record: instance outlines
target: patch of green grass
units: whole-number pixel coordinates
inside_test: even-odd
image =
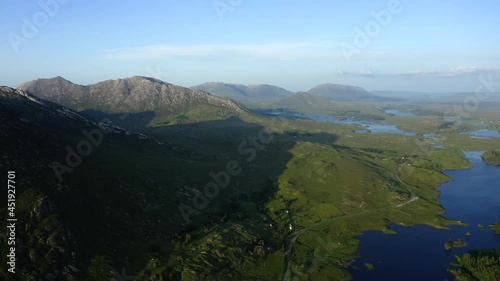
[[[484,152],[481,156],[483,160],[487,163],[494,165],[500,165],[500,150],[491,150]]]
[[[492,225],[490,225],[490,228],[494,230],[499,236],[500,234],[500,222],[498,222]]]
[[[461,239],[454,240],[450,239],[444,244],[445,251],[449,251],[454,248],[462,248],[467,246],[467,244]]]
[[[458,280],[472,281],[475,280],[500,280],[500,250],[481,250],[479,251],[470,251],[462,256],[455,256],[456,261],[449,270]]]

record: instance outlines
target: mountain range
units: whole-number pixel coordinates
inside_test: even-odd
[[[387,101],[401,101],[401,98],[395,98],[383,97],[370,92],[361,87],[346,85],[344,85],[329,83],[318,85],[309,90],[308,93],[319,96],[325,97],[333,100],[340,101],[372,101],[376,102]]]
[[[264,84],[256,85],[249,85],[247,86],[239,84],[233,84],[218,82],[210,82],[191,87],[191,89],[204,91],[211,94],[236,100],[244,103],[264,101],[282,98],[284,98],[293,94],[292,92],[276,86]]]
[[[136,76],[130,78],[113,80],[109,80],[86,86],[75,84],[61,77],[57,77],[49,79],[39,79],[24,83],[18,87],[18,89],[32,94],[37,97],[57,103],[80,112],[84,111],[91,116],[101,118],[106,117],[120,123],[117,117],[121,117],[125,114],[132,114],[132,118],[142,121],[143,125],[155,125],[178,123],[187,123],[205,120],[223,119],[228,117],[246,113],[249,110],[239,103],[232,100],[214,96],[202,91],[189,89],[164,82],[153,78]]]
[[[173,175],[178,174],[189,165],[169,144],[159,142],[139,133],[135,133],[111,124],[88,118],[68,108],[33,96],[21,90],[0,87],[0,135],[2,139],[2,150],[1,167],[15,172],[15,207],[9,210],[17,218],[16,233],[16,280],[110,280],[111,264],[99,258],[103,255],[112,256],[142,255],[130,245],[121,247],[113,241],[140,241],[147,246],[149,238],[155,240],[140,223],[156,218],[169,222],[169,231],[163,231],[163,235],[168,235],[180,229],[181,217],[174,215],[154,215],[150,208],[158,208],[159,204],[150,194],[175,200],[176,179]],[[4,269],[7,257],[3,255],[0,279],[12,281]],[[6,236],[1,234],[0,243],[7,245]],[[7,208],[0,210],[2,216],[7,218]],[[83,273],[89,275],[88,279],[76,277]],[[98,260],[87,270],[93,259]],[[0,188],[7,193],[5,184]]]
[[[150,78],[136,76],[131,78],[110,80],[87,86],[78,85],[60,77],[36,80],[22,84],[18,89],[0,87],[0,136],[2,140],[1,167],[16,173],[16,206],[14,210],[17,220],[16,253],[18,271],[14,280],[113,280],[123,267],[140,280],[280,280],[286,256],[282,250],[298,220],[289,213],[298,212],[307,204],[294,205],[296,200],[311,200],[311,214],[317,214],[317,205],[337,213],[329,194],[344,194],[340,185],[323,188],[323,176],[337,177],[359,169],[389,179],[380,190],[397,181],[392,173],[372,164],[382,152],[371,148],[358,148],[335,144],[339,134],[352,134],[352,129],[330,128],[328,134],[323,131],[327,124],[319,123],[317,128],[308,120],[291,121],[255,114],[236,101],[207,93],[202,90],[184,88]],[[361,88],[325,83],[308,92],[288,93],[283,97],[266,101],[267,105],[297,109],[323,109],[338,113],[346,103],[335,101],[349,98],[359,101],[380,100]],[[297,186],[320,187],[322,191],[298,198],[299,192],[277,193],[284,186],[294,191]],[[6,268],[8,257],[4,254],[0,259],[0,279],[10,281]],[[311,181],[319,175],[309,173],[310,165],[319,165],[320,181]],[[397,161],[401,157],[391,148],[385,153]],[[0,244],[7,244],[8,236],[0,233]],[[2,208],[0,216],[7,217],[10,209]],[[324,156],[324,160],[317,161],[309,155]],[[7,185],[1,185],[0,190],[7,194]],[[352,186],[345,186],[345,195],[352,190]],[[261,88],[272,92],[276,89],[270,86]],[[0,224],[5,229],[7,223],[4,219]],[[335,269],[336,260],[329,265]]]
[[[256,207],[276,192],[270,179],[280,174],[288,159],[288,150],[294,142],[280,142],[279,146],[255,159],[242,175],[230,179],[233,187],[209,199],[200,193],[208,183],[224,179],[219,167],[227,167],[229,159],[238,159],[240,163],[247,163],[239,150],[252,153],[256,150],[241,140],[250,136],[262,136],[262,126],[247,123],[238,117],[167,126],[160,132],[150,129],[150,136],[117,126],[108,120],[99,120],[85,114],[85,109],[94,106],[81,91],[86,89],[96,102],[99,94],[56,77],[52,80],[22,86],[78,108],[80,112],[38,97],[19,89],[0,87],[0,136],[2,140],[2,154],[0,167],[16,173],[15,209],[1,208],[0,215],[5,218],[11,211],[16,217],[16,274],[14,279],[6,269],[9,258],[5,254],[1,258],[0,280],[114,280],[124,267],[140,280],[216,280],[232,278],[242,264],[249,266],[257,261],[253,250],[262,254],[262,241],[266,240],[266,246],[277,249],[281,242],[278,238],[277,229],[267,227],[269,218]],[[245,108],[229,100],[171,86],[170,90],[179,89],[198,102],[197,97],[218,107],[224,106],[243,115],[248,114]],[[100,108],[112,112],[133,111],[128,108],[113,107],[111,96]],[[81,99],[72,104],[63,94],[65,86],[74,89],[70,94]],[[131,109],[157,110],[147,103],[135,106],[127,102]],[[198,226],[214,224],[215,217],[217,229],[200,229],[194,232]],[[200,248],[190,246],[191,235],[196,235]],[[175,252],[178,257],[187,252],[184,260],[165,258]],[[1,245],[7,245],[8,236],[1,234],[0,241]],[[132,97],[139,90],[129,85],[123,89],[130,89]],[[212,241],[213,234],[225,234],[218,241]],[[51,94],[43,85],[49,85],[57,94]],[[1,192],[7,194],[7,184],[0,186]],[[149,84],[140,77],[131,80]],[[7,221],[2,219],[0,226],[6,229]],[[246,217],[251,210],[256,217]],[[114,81],[111,85],[128,83]],[[205,108],[206,104],[201,102],[196,104]],[[258,169],[267,163],[267,169]]]
[[[287,103],[286,99],[295,93],[279,87],[265,84],[257,85],[251,85],[247,86],[239,84],[232,84],[217,82],[210,82],[191,87],[191,89],[201,90],[214,95],[233,99],[248,105],[265,102],[274,101],[278,103],[282,100]],[[305,93],[329,99],[335,101],[394,101],[401,100],[400,98],[379,96],[368,91],[361,87],[328,83],[315,86]]]

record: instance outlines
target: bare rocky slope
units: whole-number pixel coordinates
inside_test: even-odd
[[[199,109],[206,112],[221,110],[235,114],[241,114],[248,111],[244,106],[232,100],[212,95],[202,91],[189,89],[164,82],[156,79],[138,76],[129,78],[113,80],[109,80],[86,86],[75,84],[61,77],[46,79],[39,79],[24,83],[17,88],[41,98],[66,106],[77,111],[90,110],[98,110],[109,114],[128,113],[154,112],[157,116],[173,116],[187,114],[191,111]]]

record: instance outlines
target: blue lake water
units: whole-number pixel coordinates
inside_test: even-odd
[[[455,180],[442,185],[438,189],[441,193],[439,200],[446,210],[445,217],[462,221],[470,226],[452,226],[450,230],[440,230],[424,225],[406,227],[395,224],[391,226],[399,235],[385,235],[381,232],[369,231],[360,236],[361,244],[358,252],[361,256],[352,266],[350,270],[354,280],[406,280],[410,281],[433,280],[439,281],[454,280],[453,276],[447,272],[450,262],[455,261],[454,256],[464,254],[467,250],[488,248],[487,249],[500,247],[500,236],[496,235],[487,225],[500,221],[500,167],[486,164],[482,161],[480,152],[470,152],[465,155],[474,165],[472,169],[448,171],[444,172]],[[467,243],[467,247],[453,249],[449,251],[444,251],[444,245],[449,238],[454,239],[461,238]],[[376,267],[372,270],[368,270],[363,263],[371,263]],[[485,225],[484,231],[478,228],[478,224]],[[466,232],[470,232],[472,236],[465,236]]]
[[[474,138],[489,138],[493,137],[496,138],[500,138],[500,132],[496,131],[489,130],[485,129],[481,129],[481,130],[466,132],[463,134],[469,134]]]
[[[475,123],[471,123],[473,124],[480,127],[487,127],[488,125],[489,124],[478,122],[473,122]]]
[[[359,130],[358,129],[357,133],[365,133],[369,132],[376,133],[381,133],[398,134],[402,135],[413,136],[417,134],[413,132],[406,132],[398,128],[394,125],[387,124],[381,123],[377,123],[373,121],[363,120],[357,120],[350,118],[339,119],[329,116],[320,115],[316,114],[311,114],[295,113],[291,114],[280,112],[271,112],[267,114],[278,115],[282,115],[291,117],[296,118],[305,118],[320,122],[329,122],[341,124],[354,124],[362,126],[367,129]]]
[[[363,124],[367,129],[374,133],[387,133],[404,135],[409,136],[415,136],[416,134],[417,133],[411,132],[406,132],[402,130],[401,130],[394,125],[385,124],[373,123],[369,123],[367,124]]]
[[[362,126],[365,128],[355,132],[359,133],[366,133],[370,132],[375,133],[382,133],[397,134],[409,136],[414,136],[417,134],[413,132],[408,132],[401,130],[394,125],[393,125],[366,120],[358,120],[351,118],[338,119],[333,117],[315,114],[291,113],[280,111],[269,111],[264,114],[276,115],[280,115],[295,118],[305,118],[320,122],[329,122],[341,124],[354,124]],[[500,132],[484,129],[466,132],[462,133],[471,135],[471,138],[488,139],[493,137],[500,138]],[[383,110],[389,114],[393,114],[397,116],[409,116],[413,117],[418,115],[407,112],[400,111],[395,109]],[[424,134],[424,137],[428,138],[433,136],[433,134]],[[478,125],[485,126],[483,123],[477,123]],[[443,146],[437,145],[439,149]],[[448,118],[450,120],[456,121],[457,120]]]
[[[417,115],[413,113],[401,111],[396,109],[388,109],[383,111],[387,114],[398,116],[411,117],[416,117]]]

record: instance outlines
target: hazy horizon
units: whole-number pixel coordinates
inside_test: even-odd
[[[203,84],[208,83],[214,83],[235,84],[247,86],[262,85],[269,85],[279,87],[289,91],[293,93],[303,92],[307,92],[316,86],[323,84],[337,84],[351,86],[356,86],[361,87],[370,92],[375,92],[373,93],[381,92],[379,93],[387,92],[387,94],[392,93],[411,93],[431,95],[450,95],[470,92],[474,92],[473,90],[467,91],[463,91],[435,92],[431,91],[427,92],[423,91],[401,90],[375,89],[373,90],[365,88],[361,85],[350,85],[330,82],[326,82],[311,86],[311,87],[306,89],[292,90],[287,88],[280,85],[270,84],[266,83],[244,84],[236,82],[218,81],[208,81],[195,85],[182,85],[150,76],[144,75],[134,75],[127,77],[120,77],[108,79],[97,81],[90,83],[78,83],[60,75],[52,77],[41,77],[29,80],[23,82],[18,85],[0,85],[1,86],[7,86],[13,88],[18,88],[21,84],[29,82],[40,79],[51,79],[57,77],[61,77],[77,85],[89,86],[94,84],[108,80],[115,80],[131,78],[131,77],[138,76],[153,78],[158,79],[164,82],[187,88],[189,88]],[[497,91],[492,93],[498,93]],[[384,96],[383,94],[380,95]]]
[[[155,0],[144,3],[109,1],[97,3],[79,0],[43,0],[38,2],[9,2],[4,5],[4,24],[0,29],[4,35],[0,46],[1,56],[5,66],[0,72],[0,84],[16,87],[20,84],[34,79],[61,76],[75,83],[86,85],[105,80],[137,76],[150,76],[173,84],[188,87],[207,82],[219,82],[243,84],[271,84],[293,91],[305,91],[319,84],[330,83],[360,86],[370,91],[471,92],[477,87],[479,78],[492,76],[495,82],[500,72],[500,38],[493,36],[500,21],[496,14],[500,4],[494,1],[471,2],[465,1],[363,1],[354,3],[322,1],[307,3],[300,1],[230,1],[220,0],[191,3]]]

